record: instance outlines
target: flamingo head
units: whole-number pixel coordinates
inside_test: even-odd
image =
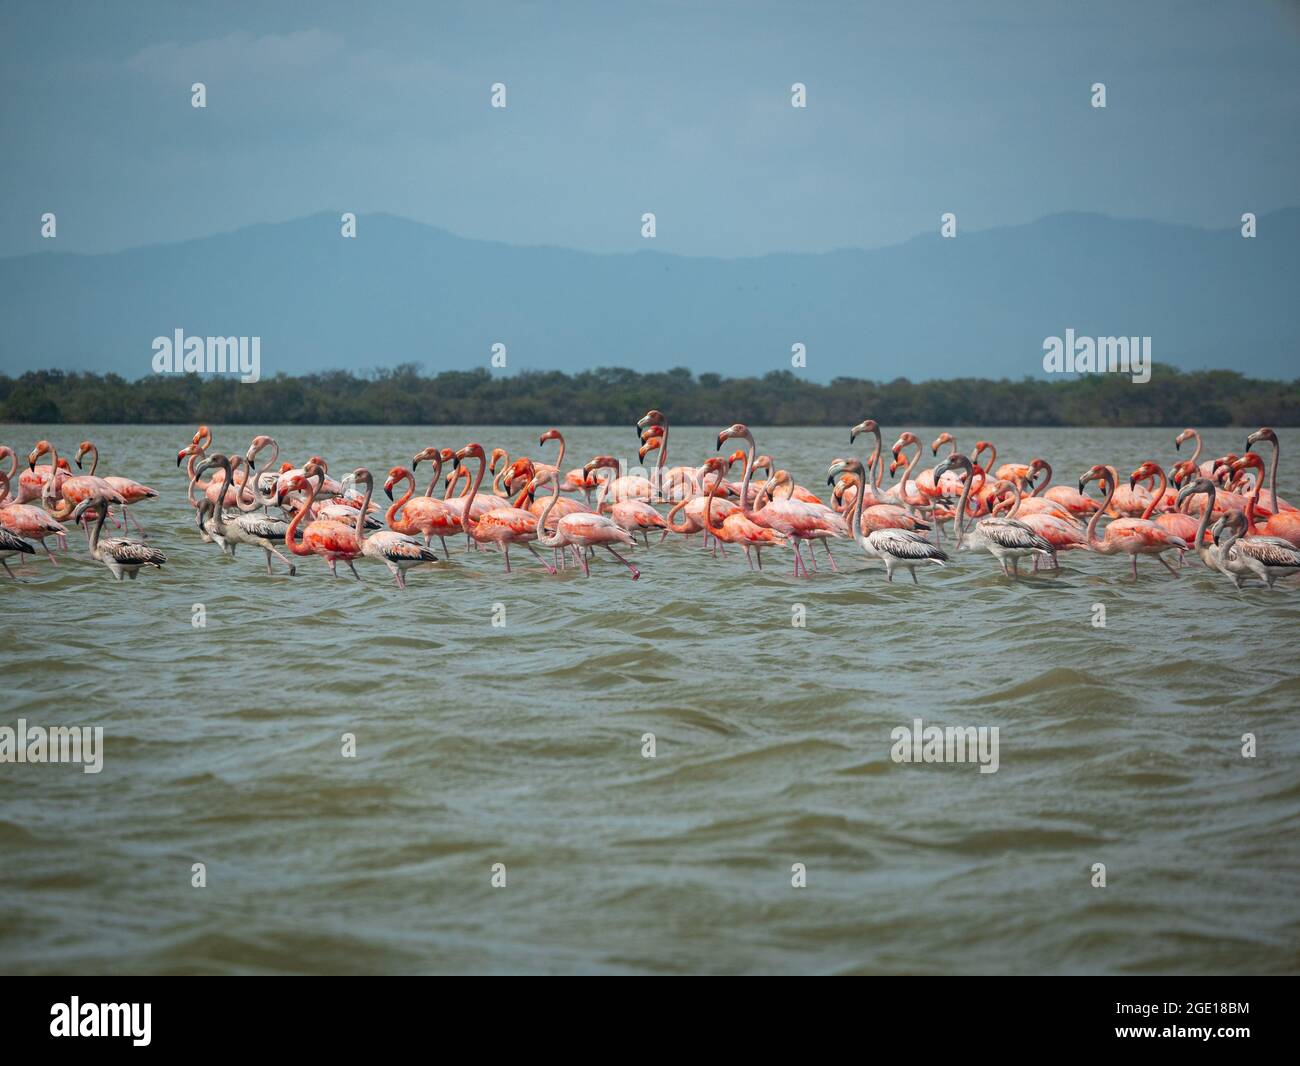
[[[1176,498],[1176,506],[1180,508],[1184,501],[1191,496],[1201,493],[1206,494],[1210,500],[1211,508],[1217,491],[1214,482],[1207,478],[1200,477],[1181,489]]]
[[[1180,450],[1182,443],[1195,437],[1196,433],[1194,429],[1190,428],[1186,428],[1174,438],[1174,443],[1176,450]]]
[[[850,458],[838,458],[833,461],[828,470],[827,485],[835,485],[839,481],[851,476],[860,482],[864,473],[864,469],[860,461]]]
[[[386,495],[391,501],[393,498],[392,488],[404,479],[408,479],[414,484],[414,476],[412,471],[400,466],[394,466],[389,472],[383,487]]]
[[[547,441],[554,440],[558,440],[562,442],[563,438],[561,432],[556,428],[551,428],[541,435],[539,439],[539,446],[544,445]]]
[[[1245,470],[1249,469],[1253,469],[1262,474],[1264,467],[1263,459],[1256,453],[1248,452],[1230,464],[1230,468],[1234,474],[1239,474]]]
[[[515,482],[521,480],[527,481],[533,477],[536,468],[533,460],[525,457],[514,461],[505,471],[502,477],[502,482],[509,491]]]
[[[94,451],[97,454],[96,446],[91,442],[82,440],[79,445],[75,460],[79,469],[82,468],[82,458],[86,453]]]
[[[1104,484],[1113,484],[1113,478],[1108,468],[1100,464],[1092,466],[1080,479],[1078,488],[1080,493],[1084,493],[1085,485],[1094,480],[1100,481]]]
[[[934,468],[933,477],[936,485],[942,475],[950,470],[959,470],[964,472],[968,477],[975,471],[980,469],[971,459],[961,453],[953,452]]]
[[[206,425],[200,425],[192,438],[192,443],[201,444],[205,449],[211,446],[213,438],[211,431]]]
[[[721,450],[724,441],[730,439],[743,439],[753,445],[753,438],[751,432],[745,424],[737,423],[732,425],[718,434],[716,445],[717,450]]]
[[[737,449],[728,456],[725,461],[725,469],[729,471],[734,466],[738,463],[743,463],[746,458],[746,454],[742,449]]]
[[[583,468],[584,477],[589,477],[596,470],[602,468],[618,469],[619,465],[618,461],[615,457],[607,455],[601,455],[592,458]]]
[[[428,447],[413,456],[411,469],[414,471],[422,461],[441,461],[442,457],[440,451],[434,447]]]
[[[662,435],[654,435],[646,437],[638,450],[638,456],[639,460],[644,461],[646,455],[662,446]]]
[[[850,428],[850,443],[854,442],[858,434],[865,433],[879,434],[880,430],[877,422],[873,419],[867,419]]]
[[[658,409],[652,409],[638,420],[634,428],[638,431],[638,439],[643,439],[653,429],[658,429],[662,432],[667,425],[667,421],[664,415]]]
[[[508,457],[508,452],[502,448],[498,447],[493,449],[490,458],[489,471],[495,475],[498,463],[505,461]]]
[[[255,461],[258,454],[266,448],[276,444],[275,438],[265,435],[258,435],[253,438],[245,454],[245,459],[251,471],[256,469]]]
[[[196,456],[201,457],[206,454],[206,446],[196,440],[192,442],[184,448],[179,451],[177,455],[176,465],[179,467],[187,456]]]
[[[1163,471],[1155,462],[1149,460],[1142,463],[1132,474],[1130,478],[1130,488],[1136,487],[1139,482],[1156,479],[1162,475]]]
[[[36,443],[34,448],[28,455],[29,468],[34,469],[39,458],[43,455],[52,452],[52,446],[48,440],[41,440]]]
[[[777,470],[765,481],[762,487],[762,491],[771,499],[775,499],[775,493],[776,489],[783,486],[787,486],[792,484],[792,480],[788,472],[784,470]]]
[[[475,458],[482,462],[486,462],[486,456],[482,445],[476,442],[471,442],[455,453],[453,457],[453,467],[459,467],[460,463],[469,458]],[[497,451],[502,449],[494,449],[494,458]]]
[[[1234,508],[1225,512],[1211,528],[1214,544],[1221,544],[1221,538],[1225,532],[1230,533],[1234,539],[1240,537],[1245,531],[1247,527],[1247,521],[1242,511]]]
[[[1171,468],[1170,475],[1171,482],[1176,486],[1180,486],[1189,478],[1196,474],[1196,465],[1190,460],[1184,460],[1174,464]]]
[[[1278,439],[1274,430],[1269,427],[1262,427],[1248,436],[1246,440],[1245,451],[1250,452],[1252,445],[1261,441],[1267,441],[1277,447],[1278,443]]]
[[[913,445],[921,445],[920,441],[914,434],[909,431],[904,431],[898,438],[890,450],[896,455],[900,452],[903,447]]]
[[[955,446],[955,439],[947,432],[942,432],[931,444],[932,455],[937,455],[939,448],[946,444],[951,444]]]
[[[995,446],[990,442],[982,440],[975,442],[974,449],[971,455],[972,460],[978,463],[981,453],[986,450],[993,451]]]

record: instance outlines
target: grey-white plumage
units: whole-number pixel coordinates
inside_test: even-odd
[[[11,578],[14,576],[7,563],[8,557],[20,554],[34,554],[35,549],[29,542],[4,527],[0,526],[0,563]]]

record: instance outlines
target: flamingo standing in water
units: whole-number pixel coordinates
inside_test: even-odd
[[[1167,474],[1158,463],[1148,460],[1134,470],[1130,480],[1130,484],[1149,479],[1154,479],[1156,483],[1150,503],[1141,516],[1143,520],[1153,521],[1167,531],[1181,538],[1191,544],[1195,544],[1197,536],[1197,520],[1190,515],[1175,508],[1159,515],[1154,515],[1157,506],[1164,501],[1167,484]]]
[[[596,504],[596,513],[608,513],[615,523],[633,535],[641,533],[648,549],[649,545],[648,533],[652,528],[662,531],[660,542],[666,537],[668,530],[667,522],[659,512],[644,499],[625,497],[613,502],[608,501],[611,484],[617,481],[625,481],[631,479],[615,478],[614,474],[619,468],[619,461],[611,456],[596,456],[583,467],[584,476],[594,474],[599,469],[609,469],[612,473],[602,481]]]
[[[642,460],[648,451],[658,447],[659,452],[655,469],[651,480],[659,491],[658,502],[680,502],[703,492],[696,469],[686,466],[666,467],[668,454],[669,424],[667,417],[657,409],[650,409],[635,425],[643,447],[640,453]]]
[[[719,432],[716,446],[720,451],[724,441],[731,439],[743,440],[747,446],[746,460],[740,491],[740,502],[743,516],[755,525],[776,530],[792,545],[794,552],[794,573],[797,577],[802,566],[804,576],[809,576],[809,569],[802,557],[800,546],[802,541],[824,540],[833,536],[843,536],[848,532],[809,503],[795,499],[772,500],[760,510],[753,510],[751,505],[750,486],[753,471],[756,464],[756,446],[752,433],[746,425],[737,423]],[[827,551],[833,570],[837,568],[827,543]],[[814,549],[810,543],[810,557]],[[761,570],[761,554],[758,563]]]
[[[918,566],[944,565],[948,557],[940,548],[931,544],[924,534],[906,529],[886,528],[863,532],[863,510],[864,493],[859,490],[854,501],[854,513],[850,528],[863,551],[870,557],[882,561],[886,570],[887,580],[891,582],[894,570],[899,567],[910,570],[914,583],[920,584],[915,571]],[[848,476],[856,477],[860,484],[865,483],[867,472],[860,460],[840,458],[834,461],[828,470],[828,485]]]
[[[55,464],[46,464],[36,465],[17,474],[18,456],[10,446],[0,446],[0,459],[10,458],[10,468],[8,472],[12,491],[16,476],[17,491],[14,499],[8,502],[15,504],[26,504],[41,498],[43,489],[55,469]],[[71,468],[65,459],[59,459],[56,468],[70,475]]]
[[[706,502],[702,511],[705,530],[720,544],[729,543],[744,546],[750,570],[754,568],[754,563],[750,556],[750,548],[753,547],[761,570],[761,546],[787,543],[786,535],[777,530],[757,525],[739,508],[723,517],[718,525],[714,524],[713,505],[727,467],[723,459],[714,457],[707,460],[701,469],[716,475],[709,486]]]
[[[612,519],[598,513],[586,510],[573,511],[558,518],[554,524],[554,532],[547,536],[545,532],[553,509],[560,502],[558,470],[546,469],[530,485],[530,492],[549,483],[552,489],[552,494],[538,518],[538,525],[542,532],[537,539],[537,544],[554,549],[569,546],[574,548],[586,576],[590,577],[587,550],[602,547],[629,569],[632,580],[638,580],[640,571],[613,547],[614,543],[635,546],[634,536]]]
[[[405,572],[413,567],[429,562],[436,562],[438,557],[431,549],[412,536],[392,530],[381,529],[367,535],[363,532],[361,519],[368,511],[373,492],[373,476],[369,470],[363,467],[352,472],[351,479],[354,483],[365,486],[364,497],[358,509],[357,535],[361,538],[360,555],[384,563],[392,574],[397,587],[403,589],[407,587]]]
[[[1275,431],[1268,427],[1262,427],[1247,438],[1246,450],[1249,454],[1254,444],[1265,441],[1272,445],[1273,450],[1270,468],[1270,485],[1269,498],[1274,512],[1262,526],[1260,532],[1266,535],[1279,537],[1295,547],[1300,547],[1300,514],[1293,506],[1282,501],[1277,494],[1277,475],[1280,456],[1280,445]],[[1253,518],[1262,485],[1262,471],[1247,511],[1248,518]]]
[[[123,477],[108,475],[103,479],[116,490],[125,502],[122,507],[123,529],[128,521],[134,522],[139,532],[145,534],[144,529],[129,511],[130,505],[159,497],[159,493],[155,490],[131,479]],[[100,458],[97,446],[89,441],[81,441],[76,458],[77,467],[82,470],[82,457],[88,453],[93,455],[92,467],[88,473],[92,476],[96,475],[98,463]]]
[[[44,540],[48,537],[66,538],[67,529],[41,508],[23,504],[4,502],[10,488],[10,474],[0,470],[0,526],[20,537],[39,542],[52,563],[57,564],[57,560]]]
[[[86,475],[66,477],[57,472],[45,482],[41,492],[42,505],[57,520],[68,519],[83,501],[94,499],[111,504],[121,505],[124,501],[116,489],[103,478]],[[52,457],[51,467],[57,471],[59,466],[57,451],[48,441],[42,440],[28,457],[30,467],[34,470],[39,456],[48,452]],[[81,509],[79,513],[85,520],[86,510]],[[87,520],[86,531],[89,539],[89,526]]]
[[[1060,552],[1071,550],[1088,550],[1088,545],[1083,526],[1069,515],[1047,511],[1040,511],[1022,514],[1023,505],[1037,498],[1025,496],[1021,490],[1004,481],[1004,485],[1010,486],[992,508],[992,517],[1014,519],[1040,536],[1052,547],[1051,569],[1059,569],[1058,556]],[[1038,572],[1040,556],[1034,555],[1034,571]]]
[[[224,553],[233,558],[238,545],[243,544],[263,548],[265,555],[268,575],[272,574],[272,556],[279,558],[286,566],[291,577],[296,573],[296,566],[276,547],[285,543],[287,524],[284,520],[251,512],[242,512],[226,516],[224,502],[205,495],[201,509],[210,511],[209,530],[213,539],[220,545]],[[211,456],[196,473],[200,474],[217,467],[223,471],[227,484],[232,481],[231,460],[226,456],[218,453]],[[201,512],[199,521],[205,521]]]
[[[1163,558],[1163,553],[1172,550],[1187,551],[1190,547],[1186,540],[1169,532],[1153,522],[1138,518],[1116,518],[1109,523],[1103,537],[1096,537],[1096,527],[1103,512],[1109,510],[1119,476],[1113,467],[1094,464],[1079,481],[1080,493],[1088,482],[1098,480],[1106,497],[1100,508],[1090,518],[1086,530],[1089,545],[1092,550],[1104,555],[1129,554],[1132,562],[1133,579],[1137,580],[1137,558],[1139,554],[1155,556],[1176,578],[1179,572]]]
[[[1245,536],[1250,528],[1248,518],[1240,511],[1231,511],[1217,521],[1212,531],[1215,542],[1219,547],[1219,567],[1232,578],[1237,588],[1242,588],[1244,576],[1256,576],[1271,589],[1278,578],[1300,573],[1300,550],[1281,538],[1270,536]]]
[[[506,572],[510,574],[509,548],[511,544],[523,544],[551,575],[557,572],[537,551],[533,543],[538,537],[538,518],[530,512],[516,507],[494,508],[477,517],[473,514],[473,502],[487,468],[487,459],[481,444],[470,443],[454,455],[458,464],[470,458],[478,459],[479,466],[462,514],[462,528],[480,543],[498,544],[504,551]]]
[[[112,573],[116,580],[121,581],[125,578],[136,579],[141,568],[145,566],[152,566],[160,569],[166,562],[166,556],[158,549],[140,542],[122,538],[101,539],[102,530],[107,517],[109,505],[120,501],[97,495],[90,495],[77,504],[72,513],[73,522],[84,519],[89,509],[94,507],[97,515],[94,527],[89,535],[89,548],[92,559],[103,564]]]
[[[432,536],[438,536],[445,554],[449,553],[444,536],[460,530],[460,512],[446,505],[445,501],[429,495],[414,497],[415,480],[413,471],[403,467],[392,467],[384,484],[384,490],[389,499],[393,500],[393,488],[404,480],[409,484],[407,491],[391,505],[384,518],[391,529],[406,535],[422,534],[427,546]]]
[[[1030,556],[1051,559],[1054,569],[1057,565],[1053,544],[1029,525],[1013,517],[990,516],[975,523],[967,533],[964,518],[976,467],[970,459],[958,453],[949,456],[936,469],[936,477],[951,469],[961,470],[964,474],[963,493],[957,508],[956,546],[959,551],[965,548],[986,550],[997,560],[1005,577],[1019,578],[1018,565],[1020,559]],[[999,496],[1008,489],[1015,494],[1016,505],[1020,497],[1020,491],[1012,481],[998,478],[993,487],[993,497]]]
[[[1063,507],[1073,516],[1084,519],[1098,509],[1098,504],[1089,497],[1067,486],[1050,486],[1053,472],[1050,464],[1042,458],[1035,458],[1030,461],[1025,487],[1031,488],[1031,498],[1045,498],[1055,502]],[[1044,474],[1043,480],[1035,485],[1037,476],[1040,472]]]
[[[338,561],[345,561],[356,578],[361,579],[352,562],[361,554],[363,513],[359,511],[354,525],[328,518],[312,520],[303,531],[301,543],[296,539],[298,530],[304,518],[310,513],[325,477],[325,470],[311,461],[286,482],[282,477],[277,486],[277,497],[282,503],[286,493],[307,492],[306,499],[296,501],[296,510],[285,531],[285,545],[292,554],[299,556],[318,555],[324,559],[332,576],[338,578],[336,567]]]

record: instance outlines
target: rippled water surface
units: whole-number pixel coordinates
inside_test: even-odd
[[[639,582],[606,556],[587,581],[573,571],[551,579],[522,551],[508,577],[496,553],[472,553],[414,571],[403,594],[380,565],[361,560],[362,579],[331,580],[319,559],[300,560],[298,577],[267,577],[261,551],[243,547],[233,562],[198,540],[174,458],[194,427],[0,427],[0,440],[25,452],[41,436],[70,451],[85,437],[100,444],[104,472],[135,476],[163,493],[136,512],[170,563],[123,585],[87,561],[80,532],[59,566],[29,560],[16,583],[0,578],[1,724],[103,725],[106,763],[97,777],[66,765],[0,765],[0,970],[25,973],[530,972],[1244,973],[1300,971],[1300,733],[1296,587],[1238,591],[1194,563],[1177,579],[1149,560],[1132,583],[1125,560],[1067,554],[1060,575],[1008,582],[988,556],[961,555],[945,570],[892,586],[846,542],[835,551],[843,571],[793,579],[784,551],[760,575],[678,539],[636,555]],[[319,452],[337,473],[363,463],[382,474],[428,444],[457,447],[470,439],[538,455],[536,428],[267,427],[294,461]],[[990,430],[958,432],[963,446],[987,435],[1007,461],[1045,455],[1067,485],[1093,462],[1172,461],[1174,430]],[[1000,727],[1000,770],[891,762],[890,730],[917,717],[939,724]],[[845,430],[755,429],[759,448],[824,496],[827,462],[849,451]],[[631,426],[568,430],[570,457],[635,456]],[[716,426],[673,430],[671,464],[711,455]],[[1300,435],[1283,431],[1282,495],[1300,497]],[[1207,455],[1242,449],[1245,430],[1208,432]],[[215,427],[217,449],[245,449],[252,429]],[[193,863],[207,864],[207,888],[190,887]],[[356,734],[357,758],[341,758],[341,734]],[[792,863],[806,864],[807,888],[792,888]],[[1257,736],[1257,758],[1241,757],[1243,733]],[[506,864],[507,887],[491,887],[492,864]],[[657,757],[642,758],[642,734],[656,734]],[[1093,864],[1106,864],[1107,887],[1091,887]],[[207,627],[191,626],[193,604],[204,604]]]

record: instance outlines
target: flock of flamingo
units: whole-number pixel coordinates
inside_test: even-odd
[[[1034,570],[1056,568],[1059,553],[1075,550],[1130,557],[1134,580],[1139,556],[1155,557],[1176,577],[1187,551],[1240,588],[1250,579],[1272,587],[1279,578],[1300,572],[1300,511],[1276,494],[1280,444],[1272,428],[1249,434],[1243,453],[1201,460],[1202,440],[1193,428],[1176,435],[1175,449],[1194,439],[1195,453],[1166,470],[1152,459],[1137,465],[1125,483],[1114,466],[1096,465],[1084,472],[1076,489],[1051,484],[1052,468],[1044,459],[997,464],[996,447],[983,440],[966,456],[947,432],[929,445],[937,465],[920,470],[926,445],[907,431],[892,444],[887,486],[882,432],[871,418],[851,428],[850,445],[865,433],[875,441],[868,459],[837,458],[829,465],[827,502],[760,454],[748,427],[736,423],[717,434],[718,452],[731,440],[745,446],[695,465],[667,467],[669,420],[654,409],[636,423],[639,460],[658,452],[649,477],[621,474],[619,461],[605,454],[564,472],[565,440],[557,428],[540,435],[539,448],[558,442],[555,464],[470,443],[457,450],[429,447],[389,470],[382,486],[391,504],[385,512],[374,501],[375,477],[362,467],[335,481],[324,458],[314,455],[298,467],[281,459],[275,439],[258,434],[241,455],[214,451],[212,431],[202,425],[176,457],[188,474],[187,498],[200,539],[232,557],[240,544],[263,549],[269,575],[276,558],[294,575],[294,557],[319,556],[336,578],[340,561],[356,576],[355,559],[380,561],[404,589],[408,569],[427,563],[453,555],[446,538],[465,536],[465,552],[489,546],[499,549],[509,573],[511,545],[527,548],[550,575],[573,564],[590,576],[590,561],[601,548],[638,579],[640,571],[619,549],[651,548],[650,535],[692,537],[715,556],[740,546],[751,569],[762,569],[762,549],[791,549],[794,576],[811,576],[818,541],[835,571],[830,541],[850,536],[891,581],[896,571],[946,565],[945,532],[957,549],[989,553],[1007,577],[1018,578],[1020,560],[1032,557]],[[40,440],[19,474],[17,452],[0,445],[0,461],[10,459],[9,472],[0,469],[0,563],[13,578],[8,559],[42,551],[57,564],[47,539],[67,551],[67,520],[82,525],[91,559],[107,567],[118,581],[167,562],[164,553],[141,539],[102,535],[106,523],[148,537],[130,509],[160,495],[130,478],[98,475],[99,452],[91,441],[81,442],[74,462],[91,457],[90,472],[76,474],[49,441]],[[417,496],[417,469],[426,461],[433,467],[426,491]],[[1253,447],[1271,444],[1270,467]],[[1101,498],[1084,494],[1095,481]],[[739,482],[727,479],[743,463]]]

